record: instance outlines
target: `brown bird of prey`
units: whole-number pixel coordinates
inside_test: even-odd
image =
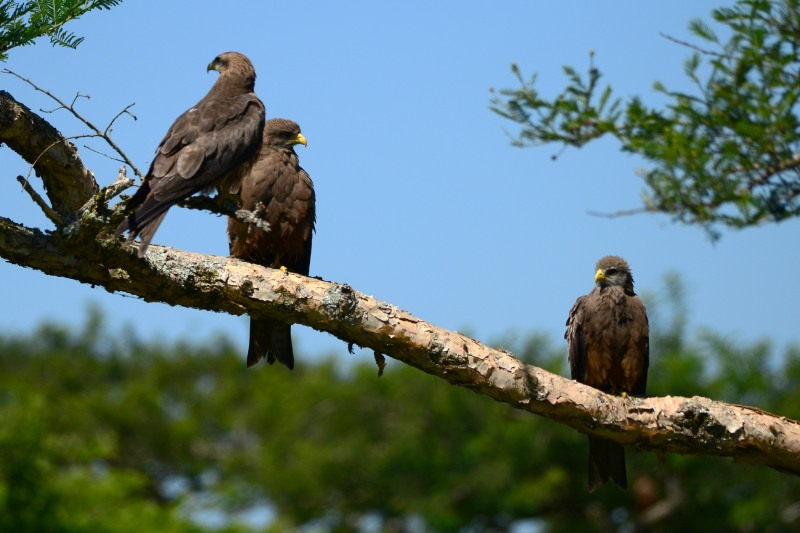
[[[262,144],[253,164],[243,175],[238,192],[245,210],[264,210],[271,230],[267,232],[229,217],[228,233],[230,256],[272,268],[279,268],[308,276],[315,222],[315,195],[311,178],[300,165],[293,146],[308,143],[296,123],[286,119],[271,119],[266,122]],[[272,318],[251,318],[247,366],[253,366],[263,357],[272,365],[276,360],[292,370],[294,362],[290,325]]]
[[[649,357],[649,329],[645,306],[634,291],[633,277],[626,261],[616,256],[607,256],[597,262],[594,289],[588,294],[577,299],[569,313],[565,335],[568,345],[569,360],[572,378],[580,382],[610,394],[633,395],[645,395]],[[618,443],[595,436],[589,436],[589,491],[610,480],[623,488],[627,488],[627,482],[624,447]]]
[[[196,193],[215,186],[220,190],[230,188],[227,184],[222,187],[221,182],[252,158],[261,144],[266,109],[254,92],[256,73],[248,57],[236,52],[227,52],[216,57],[208,66],[208,70],[218,70],[219,77],[205,97],[179,117],[170,128],[158,147],[154,158],[141,186],[129,201],[128,210],[136,210],[118,227],[117,236],[129,230],[129,242],[138,236],[142,239],[137,255],[143,256],[156,231],[170,207]]]

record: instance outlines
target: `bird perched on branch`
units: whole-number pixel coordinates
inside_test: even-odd
[[[315,194],[311,178],[300,165],[293,146],[308,143],[296,123],[286,119],[271,119],[266,122],[262,145],[251,166],[243,172],[237,192],[245,210],[265,211],[265,218],[271,229],[267,232],[229,217],[228,233],[230,256],[272,268],[279,268],[308,276],[315,220]],[[277,360],[292,370],[294,363],[290,325],[271,318],[251,317],[247,367],[252,366],[264,357],[271,364]]]
[[[256,73],[249,59],[238,52],[227,52],[216,57],[208,66],[208,70],[217,70],[220,76],[204,98],[177,118],[158,146],[156,154],[140,188],[129,201],[128,210],[134,210],[117,228],[118,237],[128,230],[130,242],[138,236],[142,240],[137,254],[142,257],[169,208],[177,203],[202,190],[215,187],[224,192],[236,184],[227,184],[230,175],[248,163],[261,145],[266,109],[254,92]]]
[[[616,256],[607,256],[597,261],[594,289],[588,294],[577,299],[569,313],[565,335],[568,345],[569,360],[572,378],[607,393],[626,395],[645,395],[649,357],[649,329],[645,306],[635,293],[632,274],[626,261]],[[605,482],[612,481],[623,488],[627,487],[624,447],[618,443],[595,436],[589,436],[589,490],[592,491]]]

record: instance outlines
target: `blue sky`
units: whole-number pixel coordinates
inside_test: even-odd
[[[620,152],[615,142],[603,140],[579,151],[569,150],[552,162],[557,146],[528,149],[511,148],[506,132],[515,128],[489,110],[490,88],[516,87],[509,65],[516,61],[525,73],[538,72],[542,93],[554,96],[564,84],[562,64],[585,70],[591,49],[606,79],[620,95],[639,94],[652,105],[663,101],[651,89],[654,80],[688,91],[682,64],[689,51],[659,36],[659,31],[686,40],[689,19],[707,16],[716,2],[420,2],[305,2],[128,1],[109,11],[91,13],[67,28],[87,39],[76,51],[50,47],[46,42],[12,51],[5,66],[69,101],[77,93],[92,95],[78,103],[79,112],[102,126],[129,103],[138,120],[121,117],[112,136],[141,170],[146,170],[156,146],[174,119],[205,94],[217,75],[204,69],[217,54],[232,49],[249,55],[258,72],[256,89],[271,116],[297,120],[310,143],[298,155],[317,186],[318,220],[310,274],[341,282],[405,309],[443,328],[466,330],[481,341],[492,341],[510,332],[544,331],[559,342],[567,312],[576,298],[592,289],[594,262],[603,255],[618,254],[630,261],[639,292],[659,292],[666,272],[678,272],[686,284],[691,327],[705,326],[746,342],[769,337],[780,347],[799,340],[796,300],[800,292],[798,220],[741,231],[724,231],[721,241],[713,245],[701,229],[677,225],[659,214],[605,220],[587,213],[638,207],[642,184],[635,172],[645,162]],[[87,302],[98,304],[111,324],[130,325],[144,337],[208,339],[222,330],[244,347],[247,334],[246,318],[147,303],[2,262],[1,331],[28,331],[45,319],[80,325]],[[226,256],[225,221],[209,213],[172,209],[153,243]],[[29,170],[15,153],[1,147],[0,214],[31,226],[50,227],[13,178]],[[293,329],[301,361],[318,352],[347,353],[343,342],[299,325]],[[33,109],[52,109],[54,104],[11,76],[0,75],[0,86]],[[81,155],[102,186],[114,181],[119,165],[84,148],[87,141],[77,140]],[[66,136],[87,133],[64,110],[46,115]]]

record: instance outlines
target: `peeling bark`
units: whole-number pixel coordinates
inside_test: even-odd
[[[308,326],[400,360],[425,372],[494,399],[568,425],[584,433],[594,434],[640,449],[687,454],[723,456],[800,475],[800,423],[750,407],[727,404],[700,397],[619,398],[516,360],[511,354],[489,348],[460,333],[441,329],[392,305],[359,292],[349,286],[275,270],[229,258],[190,253],[153,245],[144,259],[139,259],[131,248],[121,245],[112,235],[120,214],[100,209],[87,209],[77,221],[52,233],[44,233],[0,217],[0,255],[12,263],[137,296],[146,300],[221,312],[271,317]],[[85,182],[88,171],[62,170],[59,179],[46,175],[49,167],[41,167],[48,193],[69,210],[87,201]],[[17,145],[59,133],[25,130],[38,127],[36,121],[20,118],[10,127],[0,123],[0,142],[7,142],[6,131],[15,130]],[[64,175],[82,182],[70,188],[60,189]],[[34,152],[30,146],[19,149],[28,154]],[[57,190],[50,190],[51,183],[59,183]],[[0,102],[9,95],[0,93]]]

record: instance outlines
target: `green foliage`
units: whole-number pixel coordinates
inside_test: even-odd
[[[696,531],[795,531],[799,526],[800,481],[770,470],[706,457],[666,456],[630,451],[628,465],[633,488],[626,493],[608,485],[592,495],[586,492],[587,439],[571,429],[448,384],[391,360],[382,378],[370,362],[343,366],[326,359],[313,365],[307,356],[294,372],[262,366],[246,370],[241,355],[224,339],[209,345],[143,343],[127,332],[110,333],[95,312],[82,331],[73,333],[48,324],[29,336],[0,336],[0,531],[171,531],[206,531],[207,524],[193,522],[191,512],[202,502],[226,516],[225,531],[244,531],[238,513],[256,506],[268,506],[275,514],[271,531],[292,531],[313,526],[322,531],[357,531],[370,521],[383,531],[413,530],[414,522],[430,531],[506,531],[516,520],[533,519],[547,531],[679,530]],[[800,418],[800,349],[775,360],[767,344],[743,345],[710,333],[689,340],[680,283],[674,276],[667,280],[666,297],[647,298],[653,326],[650,394],[705,395],[737,403],[751,403],[789,417]],[[540,335],[507,338],[502,344],[528,362],[565,374],[566,350],[560,339],[555,345]]]
[[[7,60],[8,52],[15,47],[29,45],[36,39],[43,36],[48,36],[52,45],[75,48],[83,41],[83,37],[79,37],[63,28],[67,22],[74,20],[95,9],[108,9],[121,3],[122,0],[58,0],[17,2],[10,0],[0,0],[0,61]]]
[[[569,67],[564,68],[568,83],[566,89],[552,101],[536,91],[536,75],[526,80],[516,65],[511,66],[521,88],[500,91],[492,100],[492,110],[522,127],[514,145],[525,146],[553,143],[577,147],[609,133],[621,143],[622,150],[641,155],[653,165],[643,173],[645,185],[643,210],[663,212],[682,222],[701,225],[717,238],[719,225],[738,228],[800,216],[800,120],[798,116],[800,53],[796,38],[800,31],[800,0],[739,0],[734,7],[714,9],[712,16],[732,37],[723,44],[711,27],[698,19],[689,24],[690,31],[710,48],[680,43],[692,49],[684,70],[697,89],[692,94],[669,90],[659,81],[654,87],[670,101],[664,109],[649,108],[636,96],[623,105],[622,99],[612,97],[611,87],[599,88],[601,75],[592,62],[585,78]]]

